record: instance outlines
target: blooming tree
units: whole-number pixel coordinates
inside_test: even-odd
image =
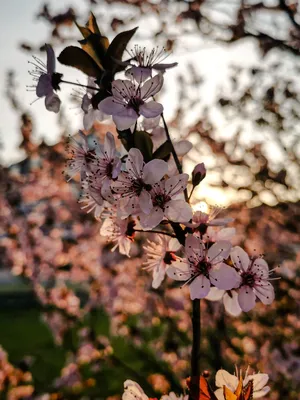
[[[137,30],[125,31],[116,36],[111,43],[101,33],[92,13],[86,27],[77,25],[84,38],[80,43],[82,47],[67,46],[57,58],[63,64],[75,67],[88,75],[88,85],[73,83],[88,89],[82,98],[83,122],[84,128],[88,129],[95,120],[112,116],[120,143],[118,147],[113,133],[107,132],[103,143],[89,144],[87,133],[79,132],[80,140],[70,139],[66,174],[69,180],[79,174],[82,187],[81,207],[89,212],[94,211],[96,219],[102,222],[100,233],[114,243],[112,251],[118,248],[120,253],[130,257],[137,234],[150,235],[155,238],[145,245],[145,269],[153,272],[152,288],[160,288],[165,277],[189,286],[192,309],[193,340],[190,358],[191,365],[188,394],[166,394],[163,399],[203,399],[248,400],[262,396],[270,390],[265,385],[268,379],[267,374],[251,374],[242,379],[240,371],[234,377],[225,371],[219,371],[216,376],[216,393],[212,390],[199,368],[201,332],[200,321],[200,299],[223,299],[226,310],[234,316],[255,308],[256,298],[267,306],[274,301],[274,291],[267,262],[260,256],[249,257],[243,249],[230,243],[235,231],[231,228],[222,228],[233,220],[215,218],[217,209],[210,214],[193,210],[192,196],[195,188],[204,180],[207,172],[203,163],[196,165],[191,175],[184,173],[179,156],[184,156],[192,146],[188,143],[173,143],[163,112],[163,105],[155,100],[161,89],[168,69],[176,67],[177,63],[165,64],[159,62],[166,52],[155,49],[149,50],[135,45],[129,60],[123,60],[123,52]],[[64,84],[72,84],[55,71],[54,53],[50,45],[46,45],[47,57],[47,69],[36,67],[33,73],[37,82],[36,93],[39,98],[45,96],[46,108],[50,111],[59,112],[60,102],[55,92]],[[78,301],[71,291],[63,286],[50,292],[51,300],[56,303],[67,302],[70,308],[70,313],[78,311]],[[137,382],[127,380],[124,384],[123,400],[147,400],[148,396]],[[75,366],[68,371],[68,376],[78,380],[78,372]],[[156,144],[154,129],[159,131],[160,141]],[[116,74],[123,74],[130,79],[116,79]],[[37,65],[42,65],[42,61],[36,60]],[[37,283],[37,290],[44,291]],[[46,293],[43,301],[49,301]]]

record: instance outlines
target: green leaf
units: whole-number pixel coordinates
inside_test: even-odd
[[[139,149],[143,155],[144,159],[145,162],[149,162],[152,158],[153,147],[153,143],[150,136],[147,132],[143,131],[135,131],[133,135],[133,139],[134,147]]]
[[[119,65],[117,66],[116,67],[114,59],[119,60],[123,59],[122,58],[123,53],[128,43],[138,28],[137,26],[136,28],[126,31],[119,33],[113,40],[107,50],[104,66],[107,69],[111,69],[115,68],[117,70],[121,70],[125,68]]]
[[[99,78],[101,77],[102,71],[92,57],[83,50],[77,47],[73,46],[68,46],[62,51],[58,57],[58,61],[63,64],[69,66],[73,67],[78,69],[87,75],[92,77]]]
[[[161,159],[166,160],[169,156],[171,152],[172,148],[171,142],[167,140],[167,141],[162,144],[153,154],[153,159]]]

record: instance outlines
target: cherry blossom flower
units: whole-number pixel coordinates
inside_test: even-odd
[[[269,281],[270,280],[269,276],[274,270],[269,270],[268,265],[264,259],[258,257],[254,257],[250,259],[247,253],[243,249],[236,245],[231,251],[230,256],[234,266],[241,272],[241,283],[238,289],[238,301],[242,310],[246,312],[251,310],[255,306],[256,296],[267,306],[273,302],[275,296],[273,287]]]
[[[88,142],[87,136],[80,130],[78,134],[80,139],[81,140],[77,140],[73,137],[70,137],[68,142],[67,149],[69,154],[69,158],[66,163],[66,169],[65,174],[68,178],[66,179],[69,181],[79,172],[82,180],[85,179],[87,173],[91,171],[93,167],[96,156],[96,150],[97,144],[95,141],[95,148],[90,148]]]
[[[122,216],[125,217],[136,212],[140,209],[148,215],[153,206],[150,193],[149,192],[154,184],[161,180],[163,176],[167,173],[167,163],[162,160],[155,159],[145,164],[144,162],[142,153],[137,148],[133,148],[129,151],[126,163],[127,171],[119,174],[118,180],[112,183],[112,189],[121,196],[119,203],[119,205],[122,210]]]
[[[153,186],[150,192],[153,206],[149,214],[144,214],[146,213],[140,215],[140,222],[143,229],[151,229],[158,225],[165,217],[171,221],[178,222],[185,222],[191,219],[192,215],[192,211],[189,204],[183,199],[178,198],[178,195],[182,194],[183,190],[186,188],[188,180],[188,174],[180,174],[157,183]]]
[[[179,395],[179,396],[174,393],[175,392],[171,392],[167,395],[163,395],[161,398],[161,400],[188,400],[189,396],[190,395],[182,395],[184,394]]]
[[[99,220],[105,208],[109,203],[106,202],[104,197],[102,193],[102,185],[99,185],[97,181],[97,176],[93,174],[93,175],[87,177],[82,183],[82,191],[81,196],[79,202],[81,205],[81,209],[85,210],[88,213],[94,211],[95,218]],[[113,203],[113,197],[110,193],[106,193],[106,199],[108,198]]]
[[[140,385],[135,382],[131,380],[126,380],[124,383],[124,392],[122,396],[122,400],[149,400],[148,396],[146,395]]]
[[[230,315],[234,317],[235,317],[239,316],[242,312],[242,310],[239,305],[238,300],[238,295],[237,291],[232,289],[232,290],[227,291],[219,289],[216,287],[211,287],[209,292],[207,296],[204,298],[210,301],[218,301],[222,300],[226,312]]]
[[[126,75],[132,75],[137,82],[140,82],[145,80],[152,76],[152,69],[162,72],[165,72],[166,69],[172,68],[178,65],[177,61],[176,63],[161,63],[170,55],[164,48],[160,49],[158,46],[154,48],[150,52],[147,52],[146,48],[135,45],[134,48],[129,51],[129,55],[133,57],[128,61],[123,62],[122,64],[132,66],[126,71]],[[132,61],[136,64],[138,65],[132,65]]]
[[[115,80],[112,84],[112,96],[106,98],[99,103],[99,109],[106,114],[114,116],[113,118],[118,130],[124,130],[129,129],[137,120],[140,115],[142,115],[146,118],[155,118],[163,112],[163,106],[155,101],[153,100],[146,102],[146,101],[159,92],[163,84],[163,78],[160,73],[153,78],[141,85],[129,80]]]
[[[190,223],[184,224],[187,226],[191,228],[196,229],[198,228],[198,230],[201,234],[205,234],[208,226],[223,226],[235,220],[232,218],[216,218],[216,217],[220,212],[223,209],[217,206],[213,206],[215,207],[211,207],[209,213],[205,213],[205,212],[199,210],[194,213],[192,218],[192,222]]]
[[[186,281],[189,285],[191,299],[202,298],[207,296],[210,290],[211,284],[220,289],[229,290],[238,286],[240,282],[240,277],[235,269],[224,263],[223,260],[228,258],[231,248],[230,242],[226,241],[220,241],[214,244],[208,249],[205,246],[201,239],[191,235],[186,238],[185,252],[187,259],[182,261],[177,261],[167,269],[167,275],[173,279],[181,281]]]
[[[97,87],[96,89],[96,85],[94,90],[90,88],[94,85],[94,81],[93,79],[89,77],[87,85],[89,86],[86,91],[82,98],[82,101],[81,108],[84,111],[83,124],[85,130],[90,130],[92,127],[95,121],[101,121],[105,119],[106,115],[97,108],[96,109],[94,108],[92,103],[92,99],[95,94]]]
[[[116,216],[116,210],[112,208],[110,217],[106,218],[103,223],[100,230],[100,235],[107,237],[111,242],[115,243],[114,247],[110,251],[115,251],[118,247],[120,253],[125,255],[129,257],[131,245],[134,239],[135,233],[134,229],[135,221],[131,218],[121,219]]]
[[[215,392],[216,397],[220,400],[224,400],[223,387],[224,385],[234,393],[238,387],[239,381],[239,374],[237,370],[235,376],[222,369],[217,372],[215,378],[215,383],[218,388]],[[248,368],[245,375],[245,377],[243,380],[243,387],[245,387],[252,379],[253,383],[253,398],[259,398],[265,396],[270,390],[270,386],[265,386],[267,383],[269,378],[268,374],[259,373],[251,375],[248,375]]]
[[[196,165],[192,173],[192,182],[193,186],[196,186],[205,178],[206,174],[206,169],[204,163],[201,163]]]
[[[236,233],[236,229],[234,228],[225,228],[219,229],[219,230],[214,227],[208,226],[205,234],[203,235],[202,236],[202,240],[207,243],[208,242],[216,242],[221,240],[225,240],[230,241],[234,237]],[[196,230],[195,234],[196,236],[200,234],[200,232]]]
[[[147,241],[148,243],[144,248],[146,252],[148,258],[144,269],[153,271],[153,278],[152,287],[156,289],[160,286],[165,276],[165,272],[168,267],[177,259],[175,252],[180,249],[181,245],[176,238],[171,238],[165,235],[158,234],[156,237],[157,242],[153,242],[149,240]]]
[[[45,47],[47,55],[47,65],[36,57],[33,57],[36,63],[30,63],[34,65],[35,69],[32,71],[30,73],[35,81],[37,81],[36,90],[36,94],[38,98],[45,97],[45,105],[47,110],[57,113],[59,112],[61,101],[58,96],[54,91],[59,90],[59,85],[61,81],[62,74],[55,72],[55,55],[53,49],[50,44],[45,44]]]

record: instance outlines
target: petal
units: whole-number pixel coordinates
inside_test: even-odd
[[[140,114],[144,116],[146,118],[153,118],[159,116],[163,111],[163,106],[155,101],[150,101],[150,102],[142,104],[139,108],[139,110]]]
[[[135,94],[136,90],[135,85],[129,80],[121,80],[119,79],[112,82],[112,92],[113,96],[118,102],[122,102],[126,101],[126,102]]]
[[[141,210],[146,214],[149,214],[153,206],[151,198],[150,193],[143,189],[139,197],[139,202]]]
[[[268,305],[272,303],[274,301],[275,295],[273,286],[268,282],[266,282],[265,285],[255,285],[254,292],[258,298],[262,301],[263,304]]]
[[[132,77],[139,83],[140,83],[151,77],[151,68],[149,67],[143,67],[133,66],[125,72],[126,76],[131,77]]]
[[[40,75],[36,88],[36,95],[39,97],[43,97],[53,92],[52,81],[52,79],[50,75],[46,74],[41,74],[43,75]]]
[[[237,273],[233,267],[231,267],[224,263],[220,263],[217,265],[213,266],[211,270],[209,272],[209,276],[211,281],[217,288],[225,290],[230,290],[240,285],[241,279],[240,275]]]
[[[183,156],[187,154],[192,148],[193,146],[191,142],[187,140],[182,140],[174,144],[174,147],[176,152],[178,156]]]
[[[232,290],[230,293],[230,296],[226,291],[223,297],[223,302],[226,312],[231,315],[235,317],[241,314],[242,311],[239,305],[238,300],[238,294],[237,292]]]
[[[145,83],[141,88],[141,98],[144,100],[146,100],[154,95],[159,92],[163,84],[163,78],[162,74],[157,74],[155,77],[145,82]]]
[[[264,387],[263,389],[256,392],[256,390],[253,394],[253,398],[260,398],[264,396],[270,391],[270,387],[268,386]]]
[[[113,120],[116,125],[117,129],[121,131],[124,130],[129,129],[136,121],[138,117],[138,116],[135,111],[131,110],[133,111],[129,114],[131,115],[122,115],[124,116],[118,115],[113,115]]]
[[[118,243],[119,245],[119,252],[122,254],[127,255],[125,256],[129,257],[131,245],[133,243],[127,238],[121,237],[123,238],[120,238]]]
[[[256,258],[254,262],[251,270],[263,278],[268,278],[269,274],[269,270],[267,262],[264,259],[260,258]]]
[[[142,173],[144,164],[143,156],[139,149],[135,148],[131,148],[128,154],[128,157],[126,161],[126,168],[130,175],[137,179],[142,177]]]
[[[192,217],[192,210],[189,204],[184,200],[172,200],[165,204],[165,214],[167,218],[171,221],[176,222],[185,222],[189,221]]]
[[[234,237],[236,233],[236,229],[234,228],[222,228],[216,235],[217,241],[224,240],[229,241]]]
[[[269,378],[268,374],[260,373],[256,373],[258,374],[249,375],[244,379],[243,383],[244,387],[250,380],[253,380],[253,391],[256,392],[262,390],[268,382]]]
[[[58,96],[55,93],[51,92],[53,93],[47,95],[45,98],[45,105],[47,110],[56,113],[58,113],[60,109],[61,101]]]
[[[222,299],[225,292],[224,290],[221,290],[215,287],[211,287],[209,292],[205,299],[212,301],[218,301]]]
[[[209,279],[207,278],[203,275],[199,275],[191,282],[189,286],[190,290],[190,296],[192,300],[197,299],[204,298],[209,292],[211,285]]]
[[[233,263],[237,268],[243,270],[243,271],[247,271],[250,261],[248,254],[240,247],[238,246],[234,246],[236,247],[233,247],[230,253],[230,256]]]
[[[167,195],[168,193],[170,197],[172,197],[183,191],[186,188],[189,176],[187,175],[189,174],[179,174],[177,175],[172,177],[167,180],[165,184],[165,188]]]
[[[185,253],[189,260],[195,260],[196,262],[203,259],[204,255],[204,251],[205,247],[202,241],[198,238],[192,235],[188,235],[186,239],[185,246]]]
[[[126,105],[125,103],[123,104],[119,102],[117,102],[113,96],[110,96],[101,101],[98,106],[99,110],[100,110],[106,114],[110,115],[114,115],[120,113],[122,113],[125,109],[126,111]]]
[[[224,388],[220,389],[222,388],[218,389],[214,392],[214,393],[217,399],[218,400],[224,400],[223,389]]]
[[[56,59],[55,58],[55,54],[53,49],[51,45],[47,44],[45,44],[45,48],[47,55],[47,73],[52,75],[55,71],[55,63]]]
[[[150,118],[144,119],[142,123],[143,129],[147,131],[153,129],[155,129],[158,125],[160,121],[161,116],[160,115],[154,118]],[[152,133],[153,135],[153,132]]]
[[[179,250],[181,248],[181,244],[179,242],[176,238],[171,238],[168,243],[167,247],[167,251],[170,251],[175,252]]]
[[[105,137],[104,144],[104,152],[107,157],[112,159],[113,158],[114,158],[116,154],[116,150],[115,141],[114,137],[111,132],[107,132]]]
[[[90,105],[91,105],[91,101],[88,95],[86,93],[82,98],[81,109],[85,112],[83,113],[88,113]]]
[[[229,373],[226,370],[222,369],[220,370],[218,370],[215,377],[215,383],[217,387],[223,388],[224,385],[230,389],[233,393],[235,391],[238,385],[238,379],[236,376]]]
[[[161,284],[164,279],[165,275],[165,264],[162,262],[154,268],[153,272],[153,276],[152,287],[155,289],[157,289]]]
[[[162,209],[158,207],[153,207],[150,212],[149,215],[143,214],[140,217],[140,222],[143,229],[152,229],[156,227],[163,219],[164,215]]]
[[[165,69],[167,69],[172,68],[177,66],[179,64],[176,62],[172,63],[167,63],[163,64],[163,63],[154,64],[152,67],[153,69],[161,71],[165,71]]]
[[[147,184],[153,185],[154,184],[162,179],[165,174],[167,174],[168,168],[168,166],[166,162],[162,160],[156,159],[149,161],[144,167],[143,170],[143,181]]]
[[[247,312],[254,308],[255,306],[255,299],[256,297],[254,291],[248,286],[242,286],[238,291],[238,302],[240,306],[243,311]]]
[[[219,241],[215,243],[209,249],[207,255],[207,260],[211,262],[212,264],[216,264],[223,261],[225,259],[227,259],[230,253],[231,247],[232,247],[230,242],[228,241]]]
[[[191,277],[189,265],[187,262],[183,261],[176,261],[172,263],[172,265],[167,268],[166,272],[169,277],[174,280],[179,281],[186,281]]]

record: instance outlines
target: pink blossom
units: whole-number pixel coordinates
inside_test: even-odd
[[[199,163],[201,164],[197,164],[192,173],[192,182],[193,186],[196,186],[205,178],[206,174],[206,169],[204,163]]]
[[[156,289],[160,286],[165,276],[166,269],[177,259],[175,252],[180,249],[181,245],[176,238],[171,238],[167,236],[163,235],[156,235],[156,243],[149,240],[146,242],[148,243],[144,248],[147,256],[147,260],[145,269],[153,271],[153,278],[152,287]]]
[[[231,290],[227,291],[219,289],[216,287],[211,287],[209,292],[207,296],[204,298],[210,301],[218,301],[222,300],[226,312],[230,315],[234,317],[235,317],[239,316],[242,312],[242,310],[239,305],[238,300],[238,294],[236,290]]]
[[[159,92],[163,84],[163,78],[160,73],[153,78],[141,85],[129,80],[115,80],[112,84],[112,96],[106,98],[100,102],[99,107],[100,110],[105,113],[112,116],[118,130],[125,130],[131,127],[136,121],[141,114],[146,118],[155,118],[163,112],[163,106],[155,101],[153,100],[146,102],[146,101]]]
[[[238,286],[240,282],[240,278],[236,270],[223,262],[229,255],[231,248],[230,242],[225,241],[221,241],[214,244],[207,250],[202,240],[194,236],[190,235],[186,238],[185,252],[187,259],[182,261],[178,261],[168,268],[167,272],[168,276],[176,280],[185,281],[189,284],[191,299],[201,298],[206,297],[210,290],[211,284],[220,289],[229,290]]]
[[[165,217],[171,221],[178,222],[185,222],[192,218],[192,211],[189,204],[183,199],[177,197],[181,195],[184,189],[186,188],[188,180],[188,174],[180,174],[157,183],[153,186],[150,192],[153,207],[149,214],[140,214],[140,222],[143,229],[151,229],[158,225]]]
[[[123,62],[123,64],[132,66],[126,71],[126,75],[131,76],[138,82],[144,81],[145,80],[152,76],[152,69],[162,72],[165,72],[166,69],[172,68],[178,65],[178,62],[172,63],[161,63],[161,61],[164,61],[169,55],[164,48],[160,49],[158,46],[150,51],[150,54],[145,47],[143,48],[135,44],[134,49],[129,50],[129,54],[133,57],[127,62]],[[138,65],[131,65],[132,61]]]
[[[142,212],[149,214],[153,206],[150,193],[149,192],[154,184],[161,180],[163,176],[167,173],[167,163],[162,160],[155,159],[145,164],[144,162],[142,153],[137,148],[131,148],[126,161],[126,167],[127,171],[119,174],[118,180],[112,183],[112,189],[122,197],[119,201],[119,205],[122,210],[122,216],[125,217],[136,212],[141,209]]]
[[[68,142],[67,149],[69,156],[66,165],[66,169],[65,174],[68,178],[68,181],[72,179],[77,173],[80,173],[81,179],[85,178],[87,173],[91,171],[93,167],[93,164],[96,158],[96,152],[97,142],[94,148],[90,148],[88,143],[87,136],[80,130],[78,134],[80,139],[81,140],[77,140],[73,137],[70,137]]]
[[[223,209],[217,206],[213,206],[215,207],[211,207],[210,211],[208,214],[204,212],[200,211],[196,211],[193,215],[192,219],[192,223],[188,223],[184,225],[194,229],[198,228],[198,229],[201,234],[205,234],[208,226],[223,226],[235,220],[232,218],[216,218],[216,217],[222,210]]]
[[[255,306],[256,296],[265,304],[268,305],[272,303],[275,296],[273,287],[269,281],[270,280],[269,276],[274,270],[269,271],[268,265],[264,259],[258,257],[254,257],[250,259],[247,253],[243,249],[236,245],[231,251],[230,256],[234,266],[241,272],[241,282],[238,291],[238,301],[242,310],[246,312],[251,310]]]
[[[45,47],[47,55],[47,66],[40,60],[34,56],[35,63],[31,63],[34,65],[35,69],[32,71],[30,73],[37,82],[36,89],[36,94],[38,98],[45,97],[45,105],[47,110],[57,113],[59,112],[61,102],[57,94],[53,92],[59,89],[59,84],[61,81],[62,74],[56,73],[55,70],[55,55],[53,49],[50,44],[45,44]]]
[[[107,237],[110,241],[114,243],[114,247],[110,251],[115,251],[118,247],[120,253],[125,255],[129,257],[131,245],[133,241],[135,233],[134,230],[135,222],[131,218],[121,219],[116,216],[116,210],[114,209],[111,214],[111,216],[105,219],[101,227],[100,231],[100,235]]]

